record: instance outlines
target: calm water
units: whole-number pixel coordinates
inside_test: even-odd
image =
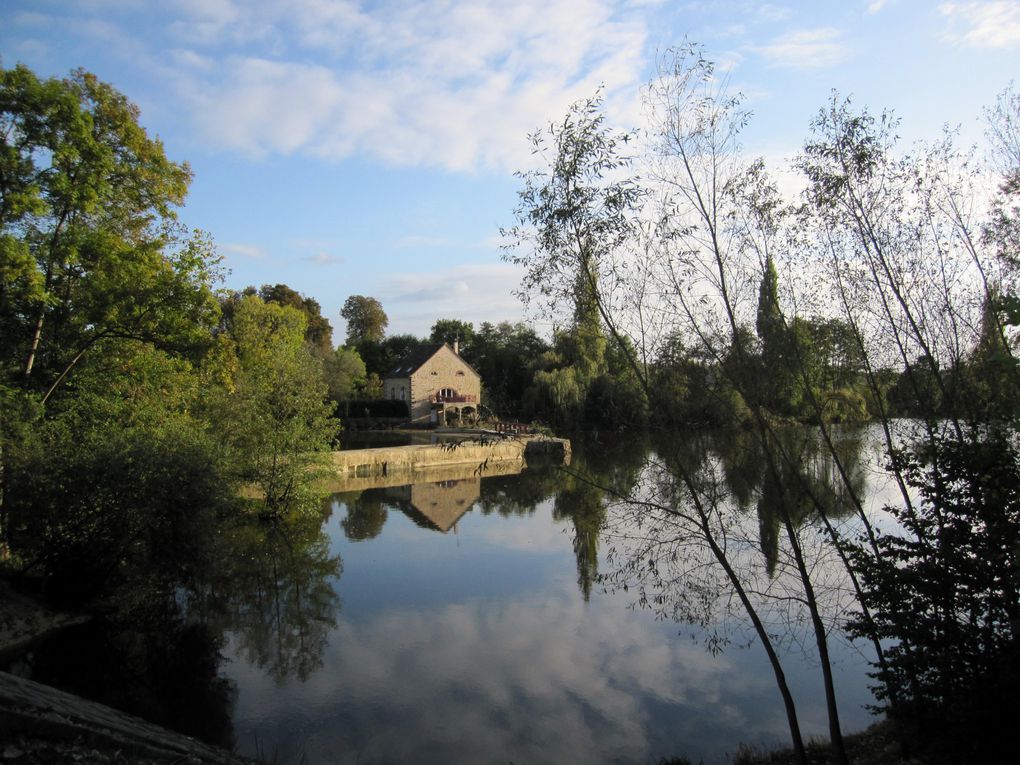
[[[648,462],[670,456],[712,464],[734,501],[732,516],[747,527],[743,555],[764,571],[764,559],[781,560],[760,457],[749,444],[697,436],[664,444],[642,439],[577,441],[570,471],[538,466],[515,475],[478,478],[468,469],[419,486],[355,486],[332,496],[325,510],[274,523],[240,519],[228,525],[194,513],[113,595],[111,613],[38,648],[14,669],[202,738],[280,763],[653,763],[664,757],[687,756],[694,762],[725,763],[741,743],[762,746],[787,742],[785,714],[765,656],[737,617],[713,610],[698,628],[639,606],[639,589],[611,576],[659,532],[644,516],[608,502],[609,493],[573,476],[582,472],[607,489],[640,494],[656,483]],[[785,663],[806,735],[826,735],[821,679],[807,635],[781,615],[771,623],[789,650]],[[836,641],[837,685],[845,731],[859,730],[869,724],[866,663],[852,647]],[[884,490],[872,442],[865,436],[851,438],[852,461],[863,492],[878,503]],[[665,613],[689,596],[691,584],[674,584],[654,606]],[[823,481],[829,467],[808,448],[807,472]],[[720,632],[731,641],[719,653],[708,650],[706,637]],[[680,571],[688,561],[683,553],[674,560]]]
[[[605,498],[554,471],[530,471],[521,476],[451,480],[438,484],[380,489],[335,496],[324,529],[329,555],[342,561],[343,573],[327,580],[333,600],[310,621],[318,636],[287,634],[261,655],[243,635],[229,631],[223,672],[238,689],[232,718],[238,746],[243,753],[273,752],[284,762],[463,762],[652,762],[681,754],[706,763],[725,762],[740,742],[759,745],[787,742],[786,720],[764,653],[737,629],[736,641],[716,656],[705,648],[701,630],[658,619],[651,611],[636,609],[634,591],[607,593],[598,581],[612,533],[592,529],[590,514]],[[859,654],[838,646],[838,684],[845,730],[857,730],[869,724],[866,668]],[[814,662],[794,653],[787,662],[806,735],[825,735],[826,725],[820,677]],[[636,470],[646,447],[631,442],[580,446],[573,470],[595,467],[602,473]],[[279,671],[296,665],[310,668],[304,673]],[[317,655],[304,658],[292,655],[304,649]]]

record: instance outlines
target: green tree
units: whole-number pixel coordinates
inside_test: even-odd
[[[321,315],[321,308],[318,302],[312,298],[306,297],[284,284],[264,285],[259,289],[258,294],[264,302],[293,307],[302,312],[306,318],[305,340],[316,356],[324,360],[329,358],[334,352],[332,337],[332,327],[327,319]]]
[[[632,218],[644,194],[632,178],[620,177],[631,161],[622,151],[632,136],[611,130],[605,123],[600,93],[592,98],[572,104],[563,120],[530,137],[535,153],[546,159],[549,168],[521,174],[525,185],[518,193],[517,225],[502,232],[511,242],[503,258],[525,268],[521,297],[526,300],[539,295],[554,308],[570,305],[574,316],[570,331],[559,336],[557,343],[565,367],[540,371],[534,379],[538,397],[573,410],[582,409],[592,383],[606,371],[605,304],[599,299],[600,281],[619,267],[618,259],[633,235]]]
[[[454,319],[439,319],[433,325],[430,332],[429,343],[446,343],[452,346],[457,341],[460,353],[463,357],[470,355],[475,335],[473,323]]]
[[[366,365],[356,350],[341,346],[335,350],[333,354],[324,360],[324,374],[328,389],[329,398],[335,401],[349,400],[365,387],[367,378]]]
[[[380,303],[376,298],[359,295],[353,295],[347,298],[340,312],[347,325],[347,334],[346,345],[351,346],[359,346],[363,343],[370,342],[380,343],[383,339],[388,322],[388,318]]]
[[[48,399],[88,352],[109,339],[139,339],[179,352],[193,349],[206,341],[217,312],[210,285],[217,275],[210,243],[200,235],[184,241],[173,210],[183,203],[191,173],[187,166],[169,161],[160,142],[149,137],[138,122],[138,109],[120,93],[80,69],[64,80],[40,80],[24,66],[0,71],[0,344],[8,376],[18,372],[29,386]]]
[[[483,395],[485,405],[497,413],[518,417],[523,416],[523,401],[525,392],[532,381],[533,371],[536,361],[549,351],[549,344],[537,335],[532,328],[522,323],[501,322],[497,325],[485,322],[480,327],[471,344],[462,354],[481,376],[485,387]]]
[[[896,455],[897,465],[920,498],[914,506],[894,505],[886,508],[902,526],[902,533],[887,534],[878,539],[883,554],[876,559],[863,545],[856,550],[865,584],[865,598],[875,616],[871,624],[859,619],[852,625],[860,635],[874,629],[890,643],[886,664],[878,669],[877,695],[889,704],[889,712],[913,750],[922,753],[926,762],[978,763],[999,761],[1012,747],[1011,726],[1020,680],[1020,460],[1013,433],[998,429],[962,443],[951,435]]]
[[[331,418],[321,366],[311,354],[305,342],[305,316],[297,309],[264,302],[257,296],[247,296],[238,303],[219,369],[227,371],[222,389],[213,398],[210,415],[228,451],[229,458],[238,477],[256,486],[261,494],[263,506],[269,513],[278,513],[310,500],[311,469],[317,462],[316,457],[327,450],[336,434],[336,422]]]

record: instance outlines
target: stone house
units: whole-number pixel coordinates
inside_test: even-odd
[[[459,356],[457,342],[452,347],[446,343],[420,346],[397,362],[383,380],[383,394],[385,398],[408,402],[411,423],[415,425],[445,425],[449,414],[456,413],[458,418],[472,417],[477,414],[481,390],[481,380],[477,372]]]

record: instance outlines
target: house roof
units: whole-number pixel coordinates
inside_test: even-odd
[[[447,343],[438,344],[423,344],[407,354],[396,362],[394,366],[386,375],[384,379],[393,378],[406,378],[413,374],[444,347],[449,347]],[[478,373],[461,356],[456,357],[473,373],[479,377]]]

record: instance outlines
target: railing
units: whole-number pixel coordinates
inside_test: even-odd
[[[495,425],[495,430],[500,433],[513,434],[530,434],[531,430],[530,425],[517,422],[500,422]]]
[[[470,394],[455,394],[451,395],[435,394],[432,399],[433,403],[477,403],[477,396]]]

